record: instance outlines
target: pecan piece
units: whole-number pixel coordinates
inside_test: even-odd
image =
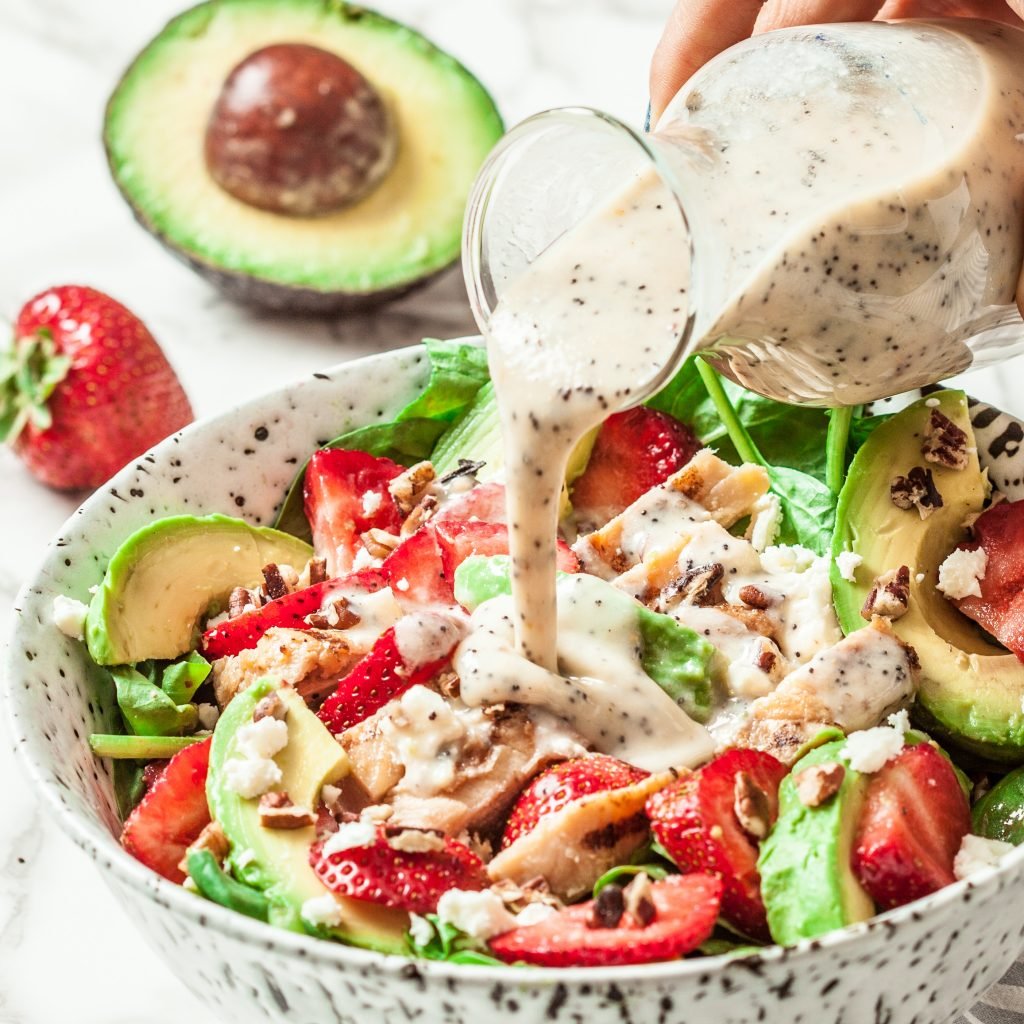
[[[772,598],[757,586],[749,584],[742,586],[738,592],[738,596],[741,601],[749,607],[760,610],[767,609],[773,602]]]
[[[205,826],[196,839],[187,849],[178,867],[183,873],[188,874],[187,862],[189,854],[202,851],[209,851],[219,864],[223,863],[230,851],[230,843],[220,824],[214,820]]]
[[[747,834],[756,840],[765,838],[769,832],[771,814],[769,801],[767,793],[757,785],[747,772],[739,771],[735,777],[734,790],[734,811],[741,826]]]
[[[833,797],[839,790],[845,777],[845,769],[842,764],[833,762],[811,766],[793,777],[797,795],[803,805],[812,808],[820,805]]]
[[[262,602],[257,594],[243,587],[235,587],[229,596],[228,611],[229,618],[235,618],[249,611],[260,607]]]
[[[593,904],[591,916],[587,923],[588,927],[596,929],[607,929],[617,927],[625,912],[625,902],[623,890],[619,885],[612,883],[602,888]]]
[[[317,629],[347,629],[358,624],[361,620],[360,616],[350,608],[348,600],[343,596],[335,599],[318,612],[311,613],[305,617],[306,623]]]
[[[438,500],[433,494],[426,494],[422,499],[410,512],[402,524],[399,535],[404,538],[414,533],[432,518],[438,507]]]
[[[968,436],[964,431],[940,411],[933,408],[930,413],[921,450],[924,460],[958,471],[966,469],[969,463]]]
[[[324,558],[313,557],[308,564],[308,584],[311,586],[326,581],[327,577],[326,562]]]
[[[287,711],[277,691],[268,694],[258,701],[253,711],[253,722],[258,721],[267,717],[283,720],[286,716]]]
[[[361,535],[362,543],[369,554],[375,558],[385,558],[400,544],[400,537],[378,528],[372,528]]]
[[[268,599],[273,600],[285,596],[289,593],[289,588],[283,577],[277,563],[269,563],[263,567],[262,572],[265,582],[264,589]]]
[[[316,819],[314,814],[309,809],[296,806],[285,792],[271,792],[263,795],[260,799],[258,809],[260,824],[266,828],[285,830],[298,829],[313,825]]]
[[[406,470],[389,483],[389,491],[403,516],[407,516],[419,503],[436,477],[432,463],[428,461],[421,461]]]
[[[385,835],[387,844],[393,849],[402,852],[411,853],[436,852],[444,850],[445,844],[444,834],[440,832],[408,828],[400,826],[385,826]]]
[[[645,928],[653,922],[657,914],[652,895],[652,886],[649,876],[643,871],[639,871],[623,891],[625,911],[631,915],[638,925]]]
[[[943,505],[943,499],[935,485],[931,469],[916,466],[911,469],[906,476],[898,476],[893,479],[890,486],[890,494],[893,504],[900,509],[908,510],[916,507],[922,520]]]
[[[880,616],[892,619],[899,618],[908,610],[910,581],[909,568],[904,565],[894,570],[890,570],[876,578],[861,610],[861,617],[870,622],[873,616]]]
[[[662,595],[663,599],[670,599],[677,596],[684,602],[698,607],[702,607],[720,602],[719,584],[724,574],[724,567],[719,563],[712,563],[691,568],[666,588]]]

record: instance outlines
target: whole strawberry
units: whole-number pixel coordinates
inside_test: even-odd
[[[133,458],[193,420],[192,410],[184,390],[151,333],[133,313],[102,292],[83,286],[58,286],[41,293],[25,304],[16,321],[12,349],[0,354],[0,439],[9,442],[36,477],[53,488],[72,490],[97,487]]]

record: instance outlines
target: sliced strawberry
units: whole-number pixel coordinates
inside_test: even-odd
[[[440,616],[422,615],[418,623],[409,615],[399,623],[407,642],[418,643],[417,630],[424,640],[423,649],[415,652],[415,657],[401,650],[395,627],[390,627],[381,634],[371,649],[339,683],[337,689],[326,699],[318,712],[320,719],[336,735],[363,721],[412,686],[430,681],[447,664],[451,652],[461,638],[461,633],[453,621]],[[444,627],[445,633],[438,633],[439,627]]]
[[[665,413],[641,406],[609,417],[600,429],[585,470],[572,486],[571,497],[578,521],[600,526],[623,510],[649,489],[661,483],[688,462],[702,445],[688,427]]]
[[[454,584],[455,570],[468,558],[475,555],[489,556],[509,553],[509,541],[508,528],[505,524],[470,520],[450,520],[434,524],[445,577]],[[564,572],[575,573],[580,571],[580,564],[577,556],[564,541],[558,540],[557,568]]]
[[[576,758],[556,764],[537,775],[518,798],[509,817],[501,841],[502,850],[509,847],[513,842],[534,829],[542,817],[559,811],[571,803],[590,794],[625,788],[648,777],[648,772],[607,755],[595,754],[587,757]]]
[[[449,578],[445,576],[441,553],[434,528],[431,524],[421,528],[404,540],[383,562],[381,570],[388,580],[397,600],[405,609],[435,605],[455,605],[453,586]]]
[[[492,482],[477,485],[468,491],[452,495],[439,510],[432,522],[437,523],[455,520],[477,520],[490,523],[506,523],[506,498],[504,484]]]
[[[1024,662],[1024,500],[1015,502],[1002,502],[986,510],[973,524],[974,542],[959,545],[962,550],[985,549],[987,561],[984,577],[979,581],[981,597],[971,596],[954,601],[960,611],[978,623]]]
[[[360,535],[374,528],[397,534],[401,527],[402,515],[388,488],[389,483],[404,471],[403,467],[386,458],[373,456],[360,451],[340,449],[322,449],[313,454],[306,469],[304,485],[304,509],[312,531],[314,548],[318,556],[325,559],[328,575],[338,576],[350,569],[360,545]]]
[[[879,907],[888,910],[929,894],[955,881],[953,863],[964,836],[970,831],[971,821],[968,803],[950,762],[929,742],[906,747],[871,778],[853,846],[852,867],[857,879]]]
[[[206,630],[201,640],[201,649],[205,657],[212,660],[234,655],[256,646],[261,637],[271,628],[310,629],[305,617],[321,610],[323,604],[335,591],[373,593],[387,585],[387,578],[380,570],[371,568],[357,571],[342,577],[325,581],[273,600],[261,607],[232,618]]]
[[[722,878],[724,885],[722,901],[723,916],[751,938],[770,940],[757,869],[758,841],[740,822],[736,810],[738,789],[747,782],[764,796],[764,824],[770,828],[778,814],[777,788],[788,769],[769,754],[757,750],[736,748],[727,750],[703,767],[650,797],[646,806],[653,833],[683,872],[709,872]]]
[[[211,738],[183,749],[167,762],[165,768],[151,783],[145,795],[126,820],[121,837],[121,844],[131,855],[167,879],[180,884],[186,877],[178,866],[188,849],[211,819],[205,789],[211,743]]]
[[[465,845],[451,838],[438,839],[441,848],[414,852],[395,848],[405,836],[418,834],[410,831],[389,836],[385,826],[379,826],[376,839],[371,845],[352,847],[325,855],[323,842],[316,842],[310,850],[310,862],[316,874],[331,891],[352,898],[420,914],[435,912],[439,898],[450,889],[481,890],[489,884],[483,861]]]
[[[651,895],[655,910],[654,919],[644,927],[627,912],[616,927],[593,927],[594,901],[569,907],[532,926],[517,928],[490,940],[491,952],[506,962],[524,961],[530,964],[549,967],[596,967],[637,964],[676,959],[693,950],[710,936],[721,906],[722,881],[718,878],[704,873],[670,877],[652,884]]]

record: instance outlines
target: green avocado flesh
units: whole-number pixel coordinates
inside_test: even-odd
[[[235,586],[253,587],[262,581],[261,569],[269,563],[287,564],[300,571],[314,553],[308,545],[292,536],[264,527],[254,527],[239,519],[218,515],[199,517],[185,515],[163,518],[135,532],[123,543],[111,559],[102,582],[90,604],[84,633],[92,660],[101,665],[130,664],[149,659],[173,659],[191,649],[199,619],[214,601],[224,601]]]
[[[309,851],[315,839],[315,826],[291,830],[266,828],[259,823],[259,799],[246,799],[224,786],[225,763],[238,756],[237,739],[239,729],[252,722],[255,706],[266,695],[276,690],[286,708],[289,743],[275,758],[283,777],[276,790],[287,794],[295,805],[314,809],[319,805],[321,787],[342,777],[349,769],[344,751],[294,689],[264,678],[235,696],[219,720],[214,733],[207,783],[207,795],[212,817],[220,824],[232,847],[227,863],[236,879],[267,897],[269,923],[295,931],[323,935],[382,952],[403,953],[408,919],[405,913],[335,895],[344,919],[341,928],[318,928],[304,921],[300,912],[304,902],[329,894],[309,864]]]
[[[815,808],[806,807],[798,797],[793,777],[812,765],[841,761],[839,754],[846,742],[845,738],[815,748],[798,761],[779,787],[779,818],[762,846],[758,866],[770,932],[775,941],[785,946],[870,918],[874,912],[873,904],[852,873],[850,865],[853,834],[867,787],[867,777],[848,768],[838,793]]]
[[[326,0],[213,0],[190,9],[171,21],[134,61],[111,96],[106,113],[104,139],[114,179],[143,224],[171,248],[210,270],[324,294],[342,293],[356,296],[401,289],[452,263],[458,257],[465,201],[481,162],[502,133],[502,121],[488,93],[465,68],[413,30],[366,9]],[[337,54],[364,74],[386,103],[398,130],[398,155],[393,169],[371,193],[351,206],[321,217],[292,217],[264,211],[233,198],[210,178],[204,162],[204,137],[209,116],[229,71],[252,52],[274,43],[306,43]]]
[[[915,718],[925,730],[959,747],[1004,764],[1024,761],[1024,666],[1015,656],[988,639],[936,589],[939,566],[956,545],[968,536],[963,522],[982,509],[989,487],[978,463],[965,395],[958,391],[944,391],[927,400],[967,433],[971,448],[968,467],[957,472],[925,461],[920,450],[931,408],[921,399],[875,430],[856,455],[839,498],[833,556],[847,549],[862,557],[854,583],[842,579],[833,560],[832,577],[834,599],[841,627],[847,634],[867,625],[859,613],[875,577],[906,564],[910,571],[910,610],[892,623],[897,634],[917,651],[922,670]],[[916,466],[929,468],[944,504],[922,521],[916,509],[902,510],[891,502],[890,482]]]
[[[978,835],[1019,845],[1024,843],[1024,768],[1020,768],[1005,776],[983,797],[972,807],[972,831]]]

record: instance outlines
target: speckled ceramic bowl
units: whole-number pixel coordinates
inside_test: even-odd
[[[228,511],[267,524],[297,466],[317,444],[353,426],[387,418],[423,384],[427,365],[420,351],[412,349],[351,363],[261,398],[174,436],[119,474],[76,512],[47,551],[36,578],[21,592],[4,675],[15,738],[41,793],[75,841],[94,859],[112,889],[168,963],[229,1021],[245,1024],[265,1020],[307,1024],[559,1021],[592,1024],[680,1024],[684,1021],[842,1024],[939,1024],[967,1005],[1005,971],[1024,941],[1024,848],[1010,855],[1000,867],[903,909],[812,942],[736,959],[717,957],[631,968],[551,970],[460,967],[378,955],[279,931],[204,901],[154,875],[120,849],[112,775],[87,747],[88,733],[115,729],[118,715],[110,686],[89,666],[83,646],[62,636],[51,623],[51,602],[56,593],[86,599],[120,540],[138,527],[168,513]],[[1009,429],[993,415],[982,444],[986,449]]]

